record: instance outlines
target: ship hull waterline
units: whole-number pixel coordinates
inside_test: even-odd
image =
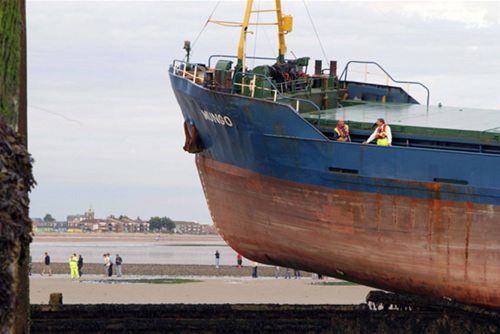
[[[500,206],[462,202],[415,198],[335,189],[283,180],[213,160],[202,154],[196,154],[196,161],[201,182],[214,223],[224,240],[234,249],[246,257],[262,263],[306,270],[390,291],[450,299],[462,302],[500,309],[500,254],[495,245],[490,245],[491,233],[498,234],[494,239],[500,239],[500,231],[489,228],[500,214]]]

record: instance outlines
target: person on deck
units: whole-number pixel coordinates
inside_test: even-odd
[[[337,141],[345,141],[343,142],[349,141],[350,143],[351,139],[349,133],[349,128],[346,124],[345,126],[343,119],[339,119],[336,127],[334,130],[334,135],[333,139]]]
[[[368,141],[363,142],[363,144],[367,144],[371,142],[372,140],[377,139],[377,145],[388,146],[392,146],[392,136],[391,129],[385,122],[383,118],[379,118],[376,123],[377,127],[370,137],[366,140]]]

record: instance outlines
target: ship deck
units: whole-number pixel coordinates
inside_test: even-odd
[[[372,131],[372,127],[378,118],[384,118],[385,122],[390,125],[393,133],[401,133],[431,136],[438,136],[459,139],[474,139],[482,141],[493,141],[498,144],[500,136],[500,112],[496,110],[470,108],[429,106],[417,104],[385,103],[360,102],[352,101],[353,105],[321,111],[320,124],[322,129],[335,128],[338,119],[343,119],[350,127],[350,131],[363,130]],[[314,125],[318,125],[318,113],[301,113],[301,116]]]

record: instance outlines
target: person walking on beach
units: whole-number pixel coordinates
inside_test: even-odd
[[[50,257],[47,252],[45,252],[45,256],[41,263],[44,263],[44,268],[41,273],[42,277],[46,270],[48,270],[49,274],[49,276],[52,276],[52,271],[50,265]]]
[[[275,278],[277,279],[279,278],[279,274],[280,268],[279,266],[275,266]]]
[[[115,261],[116,267],[117,277],[122,277],[122,258],[118,255],[120,254],[116,254],[116,258]]]
[[[290,270],[287,266],[285,270],[285,274],[284,278],[287,279],[287,278],[290,279],[291,279],[291,277]]]
[[[301,277],[300,270],[296,269],[294,269],[294,275],[295,279],[299,278],[300,279]]]
[[[109,257],[108,259],[107,254],[103,254],[104,273],[105,278],[107,275],[108,277],[109,271]]]
[[[242,258],[241,254],[238,254],[237,257],[237,265],[240,269],[242,266]]]
[[[78,273],[81,278],[82,274],[83,260],[83,258],[80,253],[78,256],[77,268],[78,266]]]
[[[110,254],[109,252],[107,255],[109,262],[109,269],[108,276],[111,277],[113,273],[113,262],[114,264],[113,258]]]
[[[258,267],[258,263],[254,261],[252,261],[252,278],[258,278],[258,274],[257,271]]]
[[[69,264],[71,273],[71,277],[72,281],[75,277],[78,279],[79,279],[78,268],[78,260],[75,253],[70,257],[69,262]]]
[[[216,268],[219,268],[220,252],[219,254],[218,250],[216,250],[215,255],[215,264]]]

